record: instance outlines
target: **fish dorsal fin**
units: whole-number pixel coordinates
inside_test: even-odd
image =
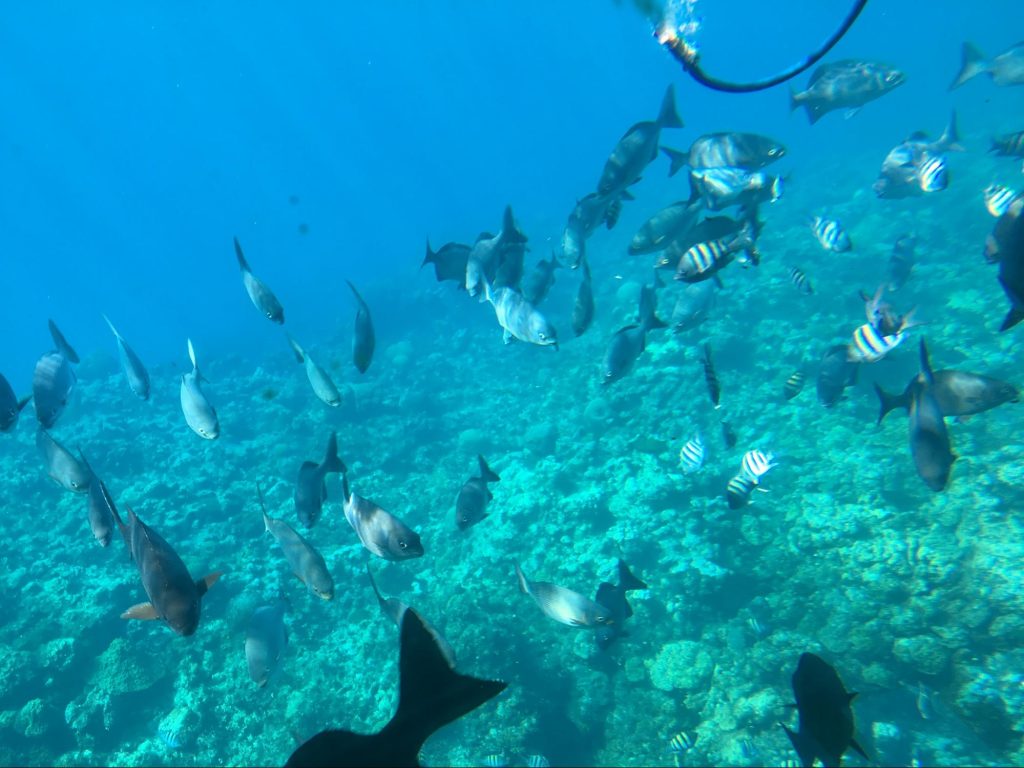
[[[926,141],[928,138],[928,134],[922,130],[918,130],[913,132],[907,137],[906,142],[915,142]]]

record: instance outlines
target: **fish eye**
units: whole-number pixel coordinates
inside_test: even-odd
[[[539,337],[541,341],[546,340],[546,334],[543,332],[539,332]]]
[[[399,540],[398,544],[400,548],[404,550],[408,548],[408,543],[404,540]]]

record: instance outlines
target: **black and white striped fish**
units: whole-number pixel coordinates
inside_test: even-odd
[[[921,166],[918,175],[918,179],[921,190],[926,193],[945,190],[948,186],[948,171],[945,158],[940,155],[931,155]]]
[[[791,400],[802,391],[806,377],[803,371],[798,370],[789,376],[786,381],[784,387],[784,395],[786,400]]]
[[[830,219],[819,216],[814,216],[811,225],[811,230],[821,246],[826,250],[837,252],[846,252],[852,248],[852,242],[840,223],[837,219]]]
[[[999,218],[1006,212],[1012,202],[1019,194],[1012,189],[1002,185],[992,184],[985,188],[983,193],[985,205],[988,212],[994,217]]]
[[[485,756],[484,765],[488,768],[506,768],[509,764],[507,757],[503,754],[493,754]]]
[[[704,349],[703,370],[710,398],[716,410],[720,407],[720,398],[721,388],[713,364],[710,344],[705,344]]]
[[[536,754],[528,756],[526,765],[530,768],[550,768],[550,762],[544,755]]]
[[[741,466],[741,471],[751,478],[755,483],[759,483],[762,477],[769,471],[777,465],[774,461],[774,456],[771,452],[765,453],[757,449],[753,449],[744,454]]]
[[[726,495],[728,503],[730,509],[738,509],[747,505],[750,501],[750,497],[752,493],[757,486],[757,482],[744,472],[741,472],[729,480],[726,489]]]
[[[806,295],[813,295],[813,286],[806,274],[798,267],[792,266],[788,270],[791,281],[798,291]]]
[[[714,277],[716,273],[733,261],[736,253],[742,250],[748,250],[749,259],[744,262],[744,266],[751,264],[757,266],[759,259],[753,240],[747,229],[734,236],[697,243],[684,252],[678,262],[675,280],[693,283]]]
[[[905,339],[904,326],[896,333],[889,335],[882,335],[872,323],[865,323],[854,331],[852,341],[848,348],[848,359],[857,362],[877,362],[898,346]]]
[[[689,474],[699,471],[702,467],[704,463],[706,455],[706,447],[700,431],[681,448],[679,457],[684,473]]]
[[[669,752],[676,754],[683,754],[693,747],[697,740],[697,736],[688,734],[685,732],[681,731],[672,736],[669,742]]]

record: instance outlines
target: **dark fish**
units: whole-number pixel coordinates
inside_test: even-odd
[[[27,396],[19,401],[7,379],[0,373],[0,432],[8,432],[14,427],[21,412],[33,397]]]
[[[758,484],[757,480],[751,477],[746,472],[743,472],[733,477],[728,481],[726,489],[726,498],[730,509],[738,509],[747,505],[750,501],[751,494]]]
[[[1009,156],[1024,157],[1024,130],[1012,133],[992,137],[990,151],[1000,156]]]
[[[334,583],[323,557],[315,548],[289,525],[282,520],[269,517],[259,485],[256,485],[266,531],[271,532],[280,545],[293,572],[306,586],[311,593],[325,600],[332,600],[334,593]]]
[[[278,324],[283,324],[285,319],[282,305],[270,289],[260,280],[253,275],[244,255],[237,237],[233,239],[236,256],[241,273],[244,287],[253,304],[264,317]]]
[[[717,410],[720,406],[720,401],[721,387],[713,364],[710,344],[706,343],[704,346],[704,356],[702,362],[704,375],[710,399]]]
[[[658,117],[655,121],[643,121],[632,126],[622,137],[616,145],[606,163],[596,189],[600,195],[608,195],[625,190],[629,186],[638,181],[646,166],[657,157],[661,128],[681,128],[683,124],[676,111],[673,86],[669,85],[666,90]]]
[[[897,199],[915,196],[944,189],[948,184],[948,173],[942,153],[949,151],[965,151],[959,140],[955,110],[952,110],[949,122],[938,140],[929,142],[925,133],[917,131],[889,152],[883,162],[878,179],[874,183],[873,188],[879,198]]]
[[[628,249],[630,254],[637,255],[655,252],[667,248],[673,240],[681,236],[695,225],[701,209],[701,204],[688,201],[678,201],[662,209],[644,223],[633,237]]]
[[[830,111],[846,108],[848,118],[865,104],[882,96],[905,82],[906,78],[902,72],[885,64],[869,61],[842,60],[819,66],[811,76],[807,90],[800,92],[791,92],[790,103],[791,111],[803,106],[812,125]]]
[[[148,400],[150,392],[150,381],[148,373],[140,359],[119,333],[107,316],[104,313],[103,317],[116,339],[118,347],[121,364],[131,391],[143,400]]]
[[[790,400],[797,396],[802,391],[805,381],[805,374],[799,370],[789,376],[786,381],[784,387],[784,395],[786,400]]]
[[[202,579],[194,580],[178,554],[156,531],[142,522],[131,508],[127,506],[129,523],[124,525],[119,516],[115,517],[133,560],[138,568],[149,602],[136,604],[120,615],[124,619],[150,620],[161,619],[179,635],[189,636],[195,633],[199,624],[202,598],[208,590],[221,576],[223,572],[215,572]]]
[[[47,474],[59,485],[69,491],[77,493],[88,493],[92,478],[92,474],[86,463],[80,461],[63,446],[50,436],[43,428],[38,427],[36,437],[36,445],[47,469]]]
[[[358,308],[355,320],[353,343],[353,361],[360,373],[365,373],[371,363],[375,347],[375,335],[369,308],[355,287],[350,281],[346,280],[358,304]]]
[[[484,298],[492,304],[499,324],[503,330],[503,340],[507,344],[516,339],[543,346],[552,346],[557,350],[557,332],[544,315],[525,299],[521,293],[510,287],[491,288],[491,284],[484,282]]]
[[[288,636],[284,621],[284,614],[287,606],[283,599],[272,605],[264,605],[256,608],[251,617],[247,630],[245,642],[245,651],[250,679],[260,688],[265,687],[269,681],[288,645]]]
[[[735,447],[737,440],[737,436],[729,423],[723,420],[721,423],[723,441],[728,449]]]
[[[626,326],[618,330],[613,336],[605,357],[602,372],[602,383],[606,385],[620,379],[631,371],[635,362],[646,348],[646,334],[651,329],[668,327],[663,321],[656,316],[656,298],[655,287],[643,286],[640,295],[639,323]]]
[[[522,293],[524,297],[531,305],[536,306],[546,298],[555,281],[555,270],[563,266],[553,253],[550,260],[540,260],[533,271],[527,275],[522,284]]]
[[[569,216],[562,237],[561,246],[563,258],[571,269],[577,269],[585,256],[585,244],[587,240],[600,223],[604,222],[609,230],[617,223],[622,199],[633,199],[627,191],[616,195],[600,195],[592,192],[580,199]]]
[[[897,291],[905,285],[911,274],[915,261],[915,251],[917,239],[913,233],[900,236],[895,243],[888,264],[888,290]]]
[[[187,423],[192,430],[202,438],[213,440],[219,436],[219,421],[216,411],[201,387],[201,382],[206,380],[199,371],[193,345],[189,338],[187,341],[189,356],[194,369],[190,372],[182,375],[179,390],[181,407]]]
[[[813,295],[813,287],[811,282],[804,272],[799,267],[793,266],[788,270],[791,281],[798,291],[806,295]]]
[[[344,512],[346,518],[366,549],[384,559],[396,561],[422,557],[424,550],[419,535],[397,518],[374,503],[351,492],[348,483],[347,475],[343,474]]]
[[[575,337],[581,336],[589,327],[593,319],[595,306],[594,302],[591,272],[585,257],[581,260],[583,275],[578,290],[572,313],[571,322]]]
[[[518,278],[513,282],[498,282],[499,271],[505,263],[504,278],[514,277],[513,273],[517,265],[521,277],[522,261],[528,239],[524,233],[516,226],[511,206],[506,206],[502,229],[496,237],[485,233],[476,241],[468,255],[465,277],[466,289],[471,296],[476,296],[482,293],[486,282],[498,287],[518,285]]]
[[[313,527],[318,521],[322,512],[323,503],[327,498],[326,476],[330,473],[346,473],[348,468],[338,456],[336,432],[331,432],[324,459],[320,464],[310,461],[304,461],[299,470],[294,497],[296,512],[301,523],[307,528]]]
[[[964,42],[962,49],[962,57],[961,68],[950,87],[951,91],[980,74],[984,73],[989,75],[995,85],[999,86],[1016,85],[1024,85],[1024,42],[1017,43],[988,61],[981,50],[969,42]]]
[[[575,627],[594,628],[613,622],[609,609],[576,592],[549,582],[532,582],[526,578],[517,563],[515,568],[521,591],[532,598],[546,615],[558,622]]]
[[[676,334],[697,327],[708,318],[715,304],[718,291],[717,284],[712,280],[686,284],[679,296],[672,313],[670,324]]]
[[[847,691],[834,668],[813,653],[802,653],[792,678],[792,683],[799,719],[798,731],[794,732],[782,725],[803,765],[809,768],[817,758],[827,767],[840,766],[843,753],[851,747],[867,760],[871,760],[854,738],[854,720],[851,703],[856,694]]]
[[[732,167],[752,171],[758,170],[782,158],[786,153],[785,146],[774,140],[758,134],[737,132],[718,132],[699,136],[685,153],[666,147],[661,148],[671,162],[669,177],[685,166],[698,169]]]
[[[986,243],[986,255],[999,262],[998,280],[1010,302],[1011,307],[1000,328],[1000,332],[1007,330],[1024,319],[1024,214],[1024,196],[1018,198],[998,220]]]
[[[489,503],[493,497],[486,484],[500,482],[500,476],[491,470],[482,455],[478,455],[479,476],[472,477],[465,482],[458,494],[455,506],[455,519],[457,527],[461,530],[465,530],[484,519],[488,514],[486,510]]]
[[[842,398],[844,389],[856,383],[857,374],[859,363],[848,360],[848,346],[843,344],[830,346],[823,355],[819,367],[816,384],[817,394],[819,402],[827,408],[831,408]]]
[[[933,393],[934,379],[924,338],[920,342],[920,371],[912,384],[910,395],[909,418],[910,447],[918,474],[932,491],[941,491],[946,486],[952,466],[957,457],[953,453],[942,412]]]
[[[37,419],[42,426],[47,429],[52,428],[66,407],[77,378],[67,358],[58,352],[45,353],[36,363],[33,378],[33,397]]]
[[[989,410],[1005,403],[1020,401],[1020,391],[1012,384],[990,377],[963,371],[946,369],[932,372],[931,393],[944,417],[954,417],[963,418]],[[901,408],[909,410],[916,381],[916,376],[907,386],[902,394],[889,394],[876,383],[875,389],[880,401],[879,425],[890,411]]]
[[[119,517],[113,500],[107,488],[103,482],[94,472],[83,455],[82,462],[91,477],[88,488],[88,518],[91,531],[98,542],[104,547],[108,546],[112,538]]]
[[[327,372],[314,361],[309,355],[290,335],[286,333],[290,345],[298,362],[304,365],[304,369],[313,392],[320,400],[329,406],[334,407],[340,406],[342,401],[341,394]]]
[[[368,562],[366,566],[367,575],[379,605],[381,612],[397,626],[401,627],[402,619],[410,607],[403,602],[393,597],[385,598],[379,590]],[[419,616],[421,620],[438,645],[447,662],[454,668],[456,661],[455,651],[445,638],[440,633],[425,617]]]
[[[48,324],[50,333],[58,352],[66,358],[70,363],[77,364],[81,361],[78,355],[68,342],[53,320],[49,319]]]
[[[452,281],[456,282],[459,289],[464,291],[465,285],[466,269],[471,247],[460,243],[450,242],[445,244],[437,252],[433,251],[428,240],[426,246],[426,255],[421,265],[421,269],[428,264],[433,265],[437,282]]]
[[[617,638],[627,634],[622,627],[624,621],[633,615],[633,611],[627,599],[628,591],[649,589],[645,583],[632,574],[625,562],[620,559],[618,563],[618,585],[603,582],[599,585],[595,598],[596,603],[607,608],[611,622],[598,626],[595,631],[595,641],[600,649],[605,650],[612,645]]]
[[[399,701],[396,713],[379,733],[364,735],[342,730],[323,731],[302,744],[288,759],[286,768],[303,766],[418,766],[419,753],[424,743],[435,731],[472,711],[505,689],[507,683],[480,679],[458,674],[448,662],[438,642],[415,610],[406,610],[400,628]]]
[[[748,171],[738,168],[711,168],[691,170],[689,177],[691,193],[690,202],[695,203],[700,199],[710,211],[719,211],[732,206],[753,206],[762,203],[772,203],[781,198],[783,191],[783,182],[781,177],[771,175],[761,171]]]

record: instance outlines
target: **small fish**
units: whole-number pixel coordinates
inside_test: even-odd
[[[283,324],[285,319],[282,305],[270,289],[260,280],[253,275],[245,257],[237,237],[234,237],[233,242],[237,260],[241,273],[244,287],[252,303],[263,316],[277,324]]]
[[[10,432],[16,424],[21,412],[33,397],[27,396],[19,400],[7,379],[0,373],[0,432]]]
[[[723,420],[721,423],[721,428],[723,439],[723,441],[728,449],[732,449],[737,444],[737,436],[729,423]]]
[[[827,251],[840,252],[848,252],[852,247],[852,242],[839,221],[835,219],[830,219],[819,216],[814,216],[811,225],[812,232],[822,247]]]
[[[903,287],[910,277],[915,261],[915,251],[918,238],[913,234],[906,234],[899,237],[893,247],[888,266],[888,281],[887,286],[890,291],[896,291]]]
[[[646,337],[649,330],[668,327],[656,314],[656,283],[654,287],[646,285],[641,288],[639,306],[639,323],[626,326],[615,332],[607,350],[602,369],[602,384],[607,385],[622,378],[631,371],[636,361],[646,348]]]
[[[1024,83],[1024,43],[1017,43],[988,61],[982,51],[969,42],[964,42],[962,49],[961,69],[950,86],[951,91],[969,80],[983,73],[988,75],[996,86],[1020,85]]]
[[[756,617],[750,617],[747,621],[748,626],[756,637],[762,637],[768,633],[761,621]]]
[[[743,249],[753,252],[754,244],[749,234],[743,232],[736,236],[698,243],[692,246],[680,257],[676,270],[675,279],[689,283],[693,283],[713,278],[717,279],[717,273],[734,260],[735,254]]]
[[[757,449],[746,452],[742,458],[741,471],[757,483],[759,483],[762,477],[769,471],[778,465],[774,461],[774,456],[771,452],[765,453]]]
[[[66,358],[70,363],[77,364],[81,361],[78,355],[68,342],[53,320],[49,318],[48,323],[50,333],[58,352]]]
[[[470,296],[480,296],[485,283],[491,283],[495,287],[513,287],[518,284],[518,276],[521,276],[522,264],[528,239],[524,233],[517,227],[511,207],[507,205],[504,214],[502,229],[496,237],[486,232],[481,235],[472,247],[467,259],[465,278],[466,289]]]
[[[276,604],[259,606],[254,611],[250,619],[245,638],[245,652],[250,679],[260,688],[265,687],[279,664],[282,656],[288,645],[288,636],[284,621],[284,615],[287,605],[284,600],[279,600]]]
[[[166,725],[162,725],[158,728],[157,735],[161,742],[169,749],[174,750],[181,749],[184,743],[179,728]]]
[[[613,621],[607,608],[593,601],[579,593],[549,582],[532,582],[526,578],[518,564],[514,564],[521,591],[532,598],[547,616],[558,622],[572,627],[595,628]]]
[[[924,684],[919,682],[917,686],[911,690],[915,697],[915,704],[921,718],[925,720],[931,720],[934,715],[934,708],[931,702],[931,695],[928,688]]]
[[[697,740],[697,734],[691,735],[681,730],[670,738],[668,746],[668,752],[679,755],[684,753],[693,748]]]
[[[304,365],[306,376],[316,397],[329,406],[334,407],[341,406],[342,396],[326,371],[318,365],[298,343],[289,334],[285,334],[298,362]]]
[[[669,323],[675,334],[699,327],[711,314],[717,299],[718,289],[716,283],[712,280],[686,284],[680,294],[674,307]]]
[[[451,242],[444,244],[438,251],[433,251],[428,239],[426,246],[426,254],[420,268],[429,264],[433,265],[437,282],[452,281],[456,283],[459,290],[465,290],[465,279],[467,264],[471,246],[459,243]]]
[[[701,469],[704,463],[706,455],[706,447],[704,441],[699,431],[681,448],[679,456],[680,462],[683,469],[684,473],[689,474],[695,473]]]
[[[201,382],[206,380],[199,371],[192,341],[187,339],[189,356],[194,370],[181,376],[180,389],[180,403],[188,426],[202,438],[212,440],[219,436],[219,420],[215,410],[201,387]]]
[[[753,479],[745,472],[741,472],[729,480],[726,487],[726,495],[728,503],[730,509],[738,509],[748,504],[752,493],[757,486],[757,480]]]
[[[280,545],[285,556],[294,573],[306,586],[311,593],[324,600],[331,600],[334,595],[334,583],[323,557],[312,545],[283,520],[272,518],[268,515],[261,489],[257,483],[257,489],[265,530],[271,533]]]
[[[852,341],[848,347],[848,359],[852,362],[865,362],[870,363],[879,361],[899,345],[906,336],[906,330],[918,324],[912,320],[912,312],[903,318],[895,333],[884,335],[870,322],[859,326],[853,333]]]
[[[816,383],[816,389],[819,402],[826,408],[830,408],[836,405],[843,396],[844,389],[856,383],[859,363],[849,359],[848,345],[833,345],[824,352],[820,363]]]
[[[506,755],[502,753],[503,754],[490,754],[486,756],[483,763],[486,768],[507,768],[509,765],[508,759]]]
[[[625,620],[633,616],[633,611],[627,599],[628,591],[645,590],[649,587],[633,574],[625,562],[619,558],[617,563],[618,583],[601,582],[595,596],[595,602],[608,609],[610,621],[595,628],[595,641],[600,650],[606,650],[617,638],[626,634],[623,625]]]
[[[800,92],[790,92],[790,111],[803,106],[812,125],[829,112],[845,108],[847,117],[852,116],[865,104],[886,94],[906,82],[906,76],[900,71],[883,63],[859,60],[840,60],[819,66],[811,75],[807,90]]]
[[[32,385],[36,416],[41,426],[46,429],[52,428],[68,404],[71,393],[77,382],[77,377],[67,358],[58,352],[50,352],[45,354],[38,360],[34,370]]]
[[[353,362],[361,374],[366,372],[372,360],[375,348],[375,334],[369,308],[356,288],[350,281],[346,280],[356,299],[358,306],[355,322],[353,340]]]
[[[994,153],[999,156],[1009,156],[1024,157],[1024,131],[1019,131],[1013,133],[998,135],[992,138],[989,152]]]
[[[326,476],[331,473],[347,473],[347,467],[337,454],[337,433],[331,432],[324,459],[320,464],[310,461],[303,462],[299,470],[294,497],[295,510],[300,521],[307,529],[313,527],[318,521],[321,515],[324,502],[327,498]]]
[[[555,282],[555,270],[563,266],[558,260],[556,255],[552,254],[551,259],[538,261],[533,271],[526,276],[522,283],[522,294],[529,304],[536,306],[543,302]]]
[[[716,410],[720,407],[720,399],[721,389],[713,363],[710,344],[706,343],[704,346],[704,356],[702,362],[705,379],[709,396]]]
[[[411,608],[403,615],[400,632],[398,708],[391,721],[378,733],[361,734],[335,729],[322,731],[298,747],[286,761],[286,768],[302,766],[419,766],[419,754],[426,740],[437,730],[474,710],[503,691],[507,683],[475,678],[456,672],[417,612]]]
[[[459,492],[456,500],[455,515],[456,524],[459,530],[466,530],[488,516],[487,507],[493,497],[486,484],[500,482],[500,476],[492,471],[482,455],[478,455],[479,476],[472,477],[465,482]]]
[[[948,172],[945,158],[941,156],[932,156],[925,160],[920,169],[919,176],[919,184],[922,190],[927,193],[944,190],[948,185]]]
[[[920,342],[920,371],[913,383],[909,411],[909,427],[911,451],[918,474],[928,487],[935,492],[942,491],[947,484],[952,466],[958,457],[953,452],[942,412],[933,394],[934,379],[924,338]]]
[[[758,753],[758,751],[753,741],[748,737],[743,737],[740,742],[740,750],[742,755],[745,759],[750,760],[756,757]]]
[[[83,455],[82,462],[91,476],[88,489],[88,518],[91,530],[98,543],[103,547],[107,547],[112,539],[118,517],[115,504],[107,488],[103,482],[94,472]]]
[[[806,377],[803,371],[798,370],[788,377],[784,385],[784,395],[786,400],[790,400],[797,396],[802,391]]]
[[[659,211],[644,223],[633,237],[628,249],[630,254],[636,255],[656,252],[665,248],[676,238],[691,229],[695,224],[702,207],[699,203],[687,201],[677,201]]]
[[[347,475],[343,473],[344,515],[366,549],[372,553],[384,559],[396,561],[421,557],[425,552],[419,535],[400,520],[371,501],[352,493],[349,487]]]
[[[48,474],[55,482],[66,490],[76,493],[88,493],[92,479],[92,474],[85,462],[78,459],[69,451],[48,434],[42,427],[38,427],[36,437],[36,446],[44,461]]]
[[[550,761],[543,755],[538,754],[528,755],[527,762],[527,768],[550,768]]]
[[[807,295],[813,294],[813,287],[811,282],[804,272],[799,267],[793,266],[788,271],[791,281],[800,293]]]
[[[595,307],[594,303],[591,272],[587,261],[584,256],[580,261],[583,271],[583,276],[578,289],[572,313],[571,321],[574,334],[577,337],[581,336],[589,327],[593,319]]]
[[[666,90],[657,119],[653,121],[644,121],[634,124],[619,140],[606,162],[597,186],[597,193],[603,195],[611,195],[621,192],[638,180],[648,164],[657,157],[661,129],[666,128],[681,128],[684,124],[677,114],[673,87],[669,85]]]
[[[986,187],[983,192],[983,196],[986,209],[992,216],[998,218],[1005,214],[1011,204],[1018,194],[1015,190],[1002,185],[993,184]]]
[[[141,360],[120,334],[107,316],[103,314],[103,318],[114,335],[117,342],[121,364],[131,391],[142,400],[148,400],[150,393],[150,381],[148,373]]]

